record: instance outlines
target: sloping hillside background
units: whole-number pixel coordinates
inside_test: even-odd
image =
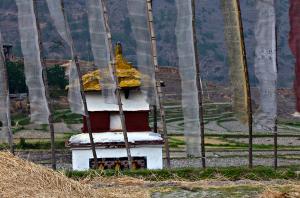
[[[220,0],[197,0],[197,28],[199,43],[199,50],[202,66],[202,77],[217,83],[224,83],[228,82],[228,67],[226,59],[226,47],[224,43],[223,28],[223,20],[220,8]],[[162,66],[177,66],[176,43],[176,38],[174,33],[176,20],[176,13],[175,0],[153,0],[155,20],[155,25],[158,42],[159,64]],[[288,44],[289,21],[288,18],[289,0],[277,0],[276,3],[278,25],[279,65],[279,78],[278,82],[280,87],[292,87],[294,71],[294,59],[289,49]],[[130,61],[135,62],[135,44],[130,26],[130,22],[127,13],[126,0],[107,0],[109,10],[111,27],[113,35],[114,42],[121,41],[124,46],[124,52]],[[65,0],[65,5],[72,31],[78,53],[82,59],[89,60],[93,59],[90,49],[90,43],[88,30],[87,15],[85,8],[86,0]],[[46,48],[47,58],[56,58],[63,59],[68,58],[68,49],[64,47],[63,42],[55,30],[53,26],[44,0],[38,0],[43,33],[44,48]],[[0,0],[0,28],[6,43],[11,43],[14,47],[14,52],[16,56],[21,56],[17,19],[17,9],[13,0]],[[254,49],[255,44],[254,35],[254,28],[256,17],[255,4],[255,0],[241,0],[241,5],[248,59],[252,84],[254,85],[256,81],[253,75]]]

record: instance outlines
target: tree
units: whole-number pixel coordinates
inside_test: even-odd
[[[9,90],[11,94],[23,93],[27,93],[27,88],[25,80],[24,69],[24,64],[21,62],[8,62],[7,65],[9,86]],[[48,79],[48,83],[51,88],[64,90],[68,82],[65,75],[65,69],[59,66],[60,65],[56,65],[47,69]]]
[[[66,78],[65,73],[65,69],[62,67],[58,65],[56,65],[47,69],[48,82],[50,87],[54,88],[58,88],[64,90],[65,88],[68,84],[68,80]]]
[[[14,94],[19,93],[26,93],[27,91],[27,89],[25,81],[24,68],[24,64],[20,62],[7,62],[8,79],[9,83],[9,92]]]

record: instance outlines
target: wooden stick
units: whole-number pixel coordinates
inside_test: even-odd
[[[2,126],[4,127],[2,128],[7,127],[9,148],[10,148],[10,152],[14,155],[14,148],[13,139],[13,135],[11,127],[11,123],[10,106],[9,88],[8,74],[7,69],[7,61],[3,53],[3,49],[1,49],[1,57],[3,61],[4,66],[3,68],[4,78],[5,78],[3,83],[5,84],[4,87],[5,90],[4,91],[8,101],[7,102],[8,107],[7,116],[7,123],[4,123],[8,125],[6,126]],[[3,48],[3,46],[0,46],[1,47]]]
[[[200,75],[201,75],[200,70],[200,62],[198,53],[197,38],[196,34],[196,30],[195,25],[196,27],[195,8],[195,0],[193,0],[191,1],[192,5],[192,9],[193,15],[192,19],[193,35],[194,51],[195,55],[196,69],[195,67],[196,73],[196,84],[198,92],[198,96],[199,114],[200,129],[201,141],[201,151],[202,167],[205,168],[206,168],[205,148],[205,139],[204,120],[204,116],[203,101],[203,97],[202,93],[203,93]]]
[[[276,119],[275,123],[273,135],[274,137],[274,169],[276,170],[278,167],[278,138],[277,125],[277,121]]]
[[[276,116],[274,125],[274,129],[273,133],[274,139],[274,169],[276,170],[278,167],[278,120]],[[275,20],[275,30],[276,52],[276,69],[278,72],[278,36],[277,29],[278,31],[277,23]],[[275,94],[277,98],[277,80],[276,82],[276,85]],[[274,1],[274,7],[276,7],[276,1]],[[277,116],[277,112],[276,115]]]
[[[157,120],[157,106],[155,105],[153,105],[153,124],[154,132],[157,133],[158,133]]]
[[[75,55],[74,60],[76,64],[76,68],[79,79],[80,85],[80,90],[83,103],[84,110],[87,127],[89,135],[90,142],[91,144],[91,148],[94,160],[94,164],[93,168],[96,169],[98,168],[98,162],[97,157],[96,148],[93,137],[91,125],[90,115],[87,107],[87,103],[85,94],[83,84],[82,75],[77,55],[76,57]]]
[[[91,148],[93,156],[94,162],[93,168],[96,169],[98,168],[98,162],[97,157],[96,148],[93,137],[91,125],[90,115],[87,107],[87,103],[83,84],[82,75],[78,58],[79,57],[73,54],[75,52],[74,45],[72,39],[71,40],[70,46],[71,44],[72,58],[75,62],[80,85],[80,90],[83,103],[84,110],[86,123],[88,131],[90,142],[91,144]],[[68,31],[69,28],[66,22],[67,22],[67,18],[65,14],[64,7],[64,0],[61,0],[61,5],[62,11],[64,18],[65,26]]]
[[[167,168],[170,168],[171,164],[170,155],[170,151],[169,146],[167,129],[166,120],[165,110],[163,104],[163,94],[160,81],[157,80],[157,72],[159,71],[157,54],[155,30],[154,29],[153,19],[152,6],[152,0],[145,0],[147,1],[148,17],[148,27],[150,31],[151,39],[151,46],[153,62],[154,70],[155,72],[154,77],[155,79],[157,100],[159,106],[161,119],[163,127],[163,136],[165,144],[166,159],[167,161],[166,166],[167,164]]]
[[[43,72],[43,80],[45,88],[45,94],[49,111],[49,116],[48,121],[49,119],[49,125],[51,140],[51,157],[52,169],[55,170],[56,170],[56,163],[55,144],[55,135],[53,122],[53,108],[52,103],[50,97],[49,89],[48,84],[47,70],[46,63],[46,59],[42,43],[41,30],[39,22],[38,11],[37,4],[37,0],[33,0],[34,10],[36,21],[37,28],[38,34],[38,39],[40,51],[40,57],[42,62]]]
[[[103,17],[105,25],[105,27],[108,39],[108,44],[110,55],[111,62],[110,65],[111,69],[112,69],[115,81],[116,88],[116,96],[119,109],[120,116],[122,127],[123,133],[126,149],[129,165],[130,170],[132,167],[132,160],[129,142],[128,141],[128,137],[125,119],[122,103],[121,98],[121,88],[119,85],[119,81],[117,75],[117,71],[113,49],[112,42],[111,33],[109,25],[109,20],[106,5],[105,0],[101,0],[101,4],[103,11]]]
[[[241,13],[240,4],[239,0],[236,0],[237,5],[239,22],[240,30],[241,43],[242,47],[243,57],[245,77],[247,93],[247,99],[248,117],[248,121],[249,141],[249,168],[252,168],[253,166],[253,129],[252,124],[253,120],[252,113],[251,92],[250,87],[249,76],[246,52],[244,40],[243,29],[243,25],[241,17]]]

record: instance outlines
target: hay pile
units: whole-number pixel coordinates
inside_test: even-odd
[[[17,197],[81,197],[79,198],[88,197],[99,197],[103,198],[118,197],[135,197],[136,194],[142,194],[141,189],[132,191],[131,192],[127,189],[117,188],[119,189],[93,189],[91,185],[85,184],[69,179],[62,174],[24,160],[17,158],[6,152],[0,152],[0,197],[6,198]],[[147,193],[144,193],[144,196],[139,196],[144,198]]]

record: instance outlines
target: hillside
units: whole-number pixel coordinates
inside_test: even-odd
[[[228,66],[226,63],[226,48],[224,43],[223,28],[223,20],[219,0],[203,0],[197,1],[197,28],[199,43],[200,55],[202,66],[202,76],[206,79],[221,83],[228,81]],[[176,20],[176,9],[174,0],[153,0],[156,34],[157,32],[159,61],[159,65],[177,66],[176,43],[176,38],[174,32]],[[288,34],[289,30],[288,15],[289,0],[280,0],[277,5],[277,11],[279,38],[279,85],[290,87],[292,86],[294,66],[294,59],[290,52],[288,45]],[[87,14],[85,8],[85,4],[86,0],[65,0],[66,8],[77,50],[83,60],[92,60],[87,20]],[[132,37],[132,33],[129,20],[127,14],[126,0],[108,0],[111,27],[114,41],[121,41],[124,45],[124,51],[130,61],[135,62],[135,42]],[[39,0],[40,16],[42,25],[44,46],[47,51],[48,58],[64,58],[68,57],[68,49],[62,46],[62,41],[56,32],[51,22],[47,8],[44,0]],[[5,41],[14,45],[14,51],[17,56],[21,56],[19,39],[17,27],[17,11],[15,3],[10,0],[1,0],[0,5],[0,27]],[[254,25],[256,17],[255,4],[255,0],[248,0],[246,1],[241,1],[242,12],[247,50],[248,59],[251,81],[254,85],[256,81],[253,76],[254,40]]]

